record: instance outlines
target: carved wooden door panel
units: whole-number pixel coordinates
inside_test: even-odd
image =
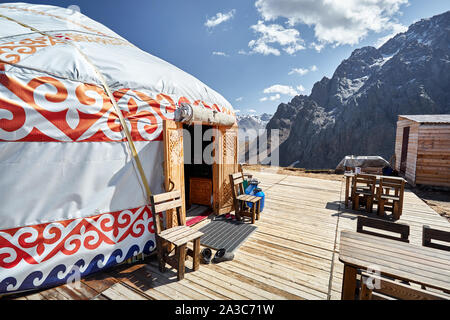
[[[237,125],[230,127],[215,127],[216,131],[214,145],[214,151],[215,161],[213,165],[213,186],[214,212],[217,214],[227,213],[233,210],[233,203],[231,186],[230,185],[229,174],[237,172],[238,129]]]
[[[185,204],[184,168],[183,143],[183,127],[181,123],[170,120],[163,120],[163,127],[164,157],[164,185],[166,191],[180,190],[181,192],[183,202],[182,213],[182,219],[185,223],[185,215],[186,211]],[[174,210],[167,211],[166,220],[166,226],[169,228],[177,225],[177,218]]]

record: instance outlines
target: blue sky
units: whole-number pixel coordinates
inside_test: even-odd
[[[309,94],[313,84],[324,76],[330,77],[341,61],[349,56],[354,49],[369,45],[376,46],[382,38],[403,30],[414,22],[450,10],[450,0],[345,0],[152,0],[137,0],[121,1],[91,0],[73,1],[39,0],[27,2],[62,6],[78,5],[82,13],[107,26],[142,49],[171,63],[196,77],[223,95],[241,113],[274,113],[279,103],[290,101],[295,94]]]

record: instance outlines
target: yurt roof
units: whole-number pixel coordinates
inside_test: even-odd
[[[165,61],[138,48],[108,28],[78,12],[70,9],[44,5],[34,5],[23,3],[7,3],[0,5],[0,60],[6,63],[3,71],[19,74],[43,75],[42,73],[61,78],[99,86],[102,84],[95,69],[99,70],[112,91],[129,90],[140,91],[153,98],[159,94],[167,95],[177,104],[183,102],[196,103],[234,116],[233,107],[224,97],[194,77]],[[86,62],[86,56],[92,64]]]

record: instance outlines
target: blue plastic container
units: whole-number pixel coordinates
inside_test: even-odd
[[[262,212],[264,207],[265,195],[261,188],[255,188],[254,191],[254,195],[262,198],[260,202],[260,212]]]
[[[251,179],[250,184],[245,190],[245,193],[251,195],[257,196],[262,198],[260,202],[260,212],[262,212],[264,207],[265,194],[262,191],[262,189],[257,187],[257,186],[259,182],[256,180],[252,180]],[[248,202],[246,203],[249,208],[252,208],[253,204],[250,202]]]
[[[253,183],[250,182],[250,183],[246,189],[245,188],[245,193],[249,195],[252,195],[253,190],[256,188],[257,188],[257,184]]]

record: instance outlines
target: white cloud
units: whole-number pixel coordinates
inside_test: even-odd
[[[257,111],[253,109],[248,109],[246,110],[250,113],[256,113]]]
[[[272,45],[277,45],[287,53],[291,55],[300,50],[305,49],[303,45],[303,41],[300,37],[300,34],[298,30],[291,28],[287,29],[280,25],[274,24],[267,25],[262,21],[258,21],[258,23],[250,27],[259,37],[255,40],[251,40],[248,45],[252,53],[259,53],[264,55],[268,55],[272,54],[278,56],[281,54],[280,50]]]
[[[238,54],[243,55],[248,55],[249,53],[244,50],[243,51],[242,49],[238,51]]]
[[[318,52],[319,52],[323,49],[325,45],[324,43],[320,43],[312,42],[309,47],[314,49]]]
[[[340,0],[257,0],[255,4],[258,11],[266,22],[281,18],[287,19],[288,24],[291,28],[300,23],[311,26],[314,30],[317,41],[310,45],[318,51],[322,49],[325,44],[330,44],[337,45],[348,44],[352,45],[356,44],[370,32],[379,32],[389,30],[395,30],[398,26],[395,17],[399,12],[402,5],[408,4],[408,0],[348,0],[344,1]]]
[[[240,113],[242,111],[239,109],[234,109],[235,114],[236,113]]]
[[[280,99],[281,95],[280,97],[280,94],[276,93],[278,94],[273,95],[268,98],[272,101],[274,101]]]
[[[293,68],[288,74],[288,75],[297,74],[301,75],[301,76],[305,75],[311,71],[312,72],[314,72],[318,70],[317,66],[313,65],[309,68]]]
[[[238,102],[243,100],[243,97],[239,97],[234,100]]]
[[[255,40],[251,40],[248,45],[252,49],[251,52],[254,53],[259,53],[264,55],[268,55],[272,54],[278,56],[280,55],[280,51],[277,49],[269,46],[264,42]]]
[[[218,51],[213,51],[212,54],[214,55],[223,56],[227,57],[228,55],[226,53]]]
[[[261,102],[267,101],[269,99],[267,97],[264,97],[259,99]]]
[[[233,17],[236,11],[237,10],[233,9],[232,10],[226,13],[222,13],[220,12],[218,13],[213,17],[207,20],[204,25],[209,28],[211,28],[215,27],[220,24],[229,20]]]
[[[304,92],[305,90],[305,88],[301,85],[299,85],[295,88],[300,92]]]
[[[302,75],[306,75],[309,71],[309,69],[299,68],[294,68],[287,74],[291,75],[295,73]]]
[[[277,93],[286,95],[293,96],[297,95],[298,93],[293,87],[285,85],[281,85],[277,84],[263,90],[263,93],[269,94],[272,93]]]

